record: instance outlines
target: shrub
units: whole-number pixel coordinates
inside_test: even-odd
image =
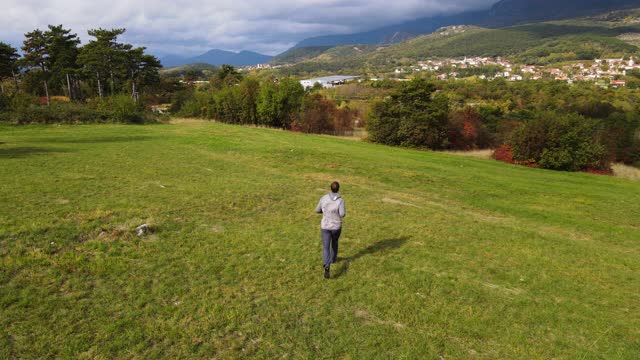
[[[267,126],[289,129],[301,110],[304,97],[305,91],[301,84],[297,81],[291,78],[286,78],[277,84],[270,81],[266,81],[261,88],[256,100],[256,108],[260,123]]]
[[[238,96],[239,110],[239,121],[244,124],[258,124],[257,100],[260,89],[260,84],[257,79],[250,77],[245,77],[240,83],[236,91],[236,95]]]
[[[570,171],[578,171],[588,169],[594,169],[605,170],[609,168],[606,149],[598,140],[598,122],[575,114],[565,115],[560,115],[553,113],[546,113],[533,120],[527,122],[515,131],[509,144],[513,150],[513,158],[516,162],[536,164],[543,168]]]
[[[319,133],[326,134],[341,135],[348,131],[353,130],[353,117],[351,113],[348,109],[338,109],[334,103],[328,100],[319,94],[316,93],[305,96],[303,103],[303,111],[299,118],[295,120],[292,125],[292,130],[308,133]]]
[[[67,124],[90,123],[122,122],[127,123],[141,123],[148,120],[142,104],[134,102],[129,96],[123,95],[111,97],[93,102],[83,103],[78,103],[59,101],[53,101],[50,106],[37,105],[37,98],[29,95],[17,94],[11,100],[10,111],[3,114],[2,120],[18,124],[26,124],[33,123],[46,124],[63,123]]]
[[[367,124],[367,130],[371,141],[392,145],[423,147],[434,149],[446,148],[447,144],[448,99],[444,95],[435,94],[435,86],[422,78],[403,83],[392,93],[390,97],[374,105],[373,113]]]
[[[494,159],[508,163],[514,163],[513,156],[513,149],[508,145],[504,144],[499,147],[499,148],[495,150],[492,156]]]
[[[190,88],[181,90],[174,93],[171,97],[171,105],[169,110],[173,114],[177,114],[182,112],[185,105],[189,101],[193,100],[194,96],[194,90]]]
[[[10,110],[10,99],[5,95],[0,93],[0,112],[4,112]]]
[[[105,122],[109,121],[109,114],[87,105],[72,103],[54,103],[50,106],[33,106],[20,108],[8,114],[7,120],[17,124],[25,124],[34,123],[45,124],[64,123],[68,124],[81,123],[88,123]]]
[[[38,97],[22,92],[17,92],[10,100],[10,107],[11,111],[20,111],[37,106],[38,106],[39,102]]]
[[[612,161],[622,162],[630,165],[640,160],[640,117],[635,113],[623,113],[617,112],[610,115],[604,122],[604,128],[601,136],[603,144],[606,146],[609,157]]]
[[[184,102],[180,108],[177,114],[184,117],[193,117],[212,118],[214,112],[215,102],[211,93],[207,92],[194,92],[189,99]]]
[[[461,110],[452,111],[449,115],[448,120],[448,136],[449,148],[459,150],[468,150],[482,148],[487,148],[491,146],[493,142],[490,135],[485,126],[482,122],[481,117],[477,110],[471,107],[467,107]]]
[[[141,103],[136,103],[133,98],[127,95],[116,95],[108,98],[104,101],[102,110],[105,112],[110,113],[111,117],[114,122],[133,123],[142,123],[145,121],[144,108]]]
[[[213,98],[215,105],[213,117],[220,121],[227,123],[237,123],[244,122],[240,120],[241,112],[241,102],[237,85],[233,87],[224,87],[215,93]]]

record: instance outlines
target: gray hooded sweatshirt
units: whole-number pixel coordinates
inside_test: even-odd
[[[339,230],[342,226],[342,219],[346,214],[344,199],[337,193],[332,192],[322,197],[319,202],[316,208],[316,213],[322,213],[323,217],[321,223],[321,229],[326,230]]]

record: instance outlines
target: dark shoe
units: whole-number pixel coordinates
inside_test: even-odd
[[[336,258],[332,260],[332,264],[334,264],[338,262],[338,258],[336,256]]]
[[[325,267],[324,270],[324,277],[325,279],[329,279],[330,277],[330,269],[329,267]]]

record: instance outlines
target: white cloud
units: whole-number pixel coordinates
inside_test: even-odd
[[[366,30],[420,17],[487,7],[497,0],[408,0],[397,2],[374,0],[283,0],[279,1],[249,0],[112,0],[106,1],[78,0],[4,0],[0,14],[0,41],[8,41],[16,45],[21,43],[23,34],[36,28],[44,29],[49,24],[61,24],[79,34],[83,41],[89,40],[86,30],[99,27],[107,28],[122,27],[127,28],[125,40],[140,46],[146,46],[153,52],[160,54],[185,52],[191,54],[197,54],[212,48],[231,50],[252,50],[272,54],[280,52],[306,37],[329,34],[348,33]]]

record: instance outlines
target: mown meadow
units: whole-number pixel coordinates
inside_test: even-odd
[[[152,125],[0,126],[0,358],[324,358],[633,359],[640,355],[640,183],[614,177],[526,168],[484,159],[390,147],[329,137],[185,120],[175,124]],[[328,281],[322,278],[319,218],[312,210],[333,179],[341,182],[347,210],[339,258]],[[151,230],[138,238],[135,228],[146,222]]]

